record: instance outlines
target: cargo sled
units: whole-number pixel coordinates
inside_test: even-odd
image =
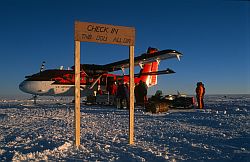
[[[166,112],[170,109],[190,109],[194,108],[195,102],[195,101],[194,97],[190,97],[185,95],[177,94],[179,95],[170,95],[162,96],[158,94],[157,94],[149,98],[148,102],[145,107],[145,109],[147,112],[158,113],[162,112]]]

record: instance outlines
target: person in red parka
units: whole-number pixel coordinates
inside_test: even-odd
[[[196,91],[196,96],[198,104],[198,108],[203,109],[204,107],[204,101],[203,100],[205,92],[205,88],[203,83],[202,82],[198,82],[197,84]]]
[[[117,91],[117,87],[116,82],[113,82],[109,85],[108,85],[107,89],[110,95],[116,95]]]

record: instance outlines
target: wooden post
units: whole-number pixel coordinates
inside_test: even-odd
[[[129,87],[130,89],[129,94],[130,98],[129,99],[130,103],[129,120],[129,144],[132,145],[134,144],[134,46],[130,46],[129,49],[129,56],[130,60],[129,69],[129,75],[130,79],[129,84],[130,82]]]
[[[75,146],[78,148],[80,144],[80,41],[75,41]]]

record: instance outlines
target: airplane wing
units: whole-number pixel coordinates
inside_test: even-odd
[[[157,71],[153,72],[149,72],[143,73],[134,74],[134,77],[138,77],[146,75],[159,75],[168,74],[172,74],[176,72],[171,69],[167,68],[166,70]],[[128,75],[123,75],[126,76],[130,76]]]
[[[157,60],[163,60],[167,59],[176,58],[180,59],[180,55],[181,56],[183,55],[179,52],[174,50],[161,50],[163,51],[159,51],[152,54],[145,53],[141,55],[134,58],[134,66],[138,66],[140,64],[144,64],[156,61]],[[104,65],[103,65],[105,69],[106,69],[110,72],[120,70],[123,68],[129,68],[129,59],[124,59],[126,60],[123,60],[116,62]]]
[[[130,60],[128,59],[124,59],[126,60],[123,60],[107,64],[103,65],[87,64],[81,64],[81,70],[83,70],[88,74],[99,74],[116,71],[120,70],[124,68],[129,68],[129,64]],[[158,60],[158,61],[167,59],[176,58],[179,60],[182,55],[181,53],[175,50],[174,50],[166,49],[168,50],[164,50],[156,52],[151,54],[145,53],[141,54],[141,55],[134,58],[134,66],[137,66],[141,64],[144,64],[156,61]],[[71,68],[74,69],[74,66]]]
[[[136,74],[134,75],[138,77],[144,75],[156,75],[171,74],[176,72],[171,69],[167,68],[166,70],[157,71],[153,72],[148,72]]]

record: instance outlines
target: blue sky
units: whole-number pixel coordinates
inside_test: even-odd
[[[150,89],[149,93],[155,93],[156,89],[161,89],[165,93],[176,93],[177,90],[184,93],[190,94],[194,94],[195,85],[197,81],[203,81],[205,85],[207,94],[250,94],[250,67],[249,63],[250,57],[250,1],[208,1],[188,0],[168,1],[162,0],[146,1],[136,1],[132,0],[122,1],[101,1],[93,0],[89,1],[75,0],[38,0],[34,1],[22,0],[6,0],[0,2],[0,52],[1,56],[0,69],[1,74],[0,95],[20,95],[24,94],[18,88],[19,83],[24,80],[24,76],[38,72],[42,61],[46,61],[46,68],[70,67],[74,64],[74,21],[91,22],[124,26],[132,26],[136,28],[136,33],[135,56],[144,53],[149,46],[155,47],[159,49],[176,49],[184,54],[180,62],[174,59],[160,62],[160,69],[172,68],[177,73],[170,75],[160,76],[156,87]],[[87,63],[104,64],[123,59],[128,58],[128,47],[124,46],[111,45],[91,43],[81,43],[81,63]]]

